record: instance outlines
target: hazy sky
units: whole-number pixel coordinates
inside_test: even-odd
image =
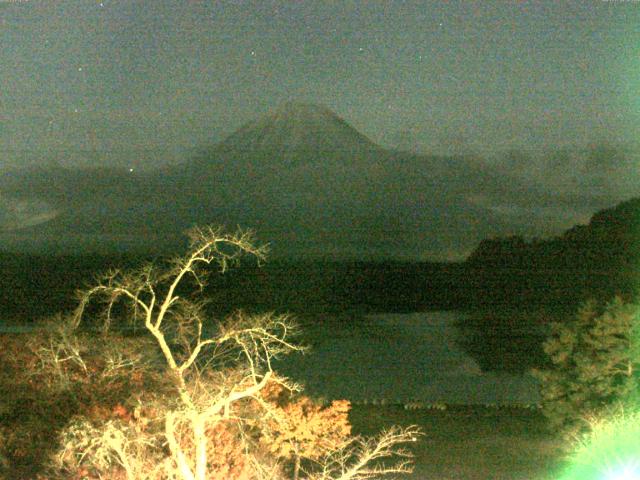
[[[515,147],[539,148],[560,144],[582,144],[595,141],[634,142],[640,137],[640,1],[603,0],[512,2],[361,1],[235,2],[164,0],[132,1],[0,1],[0,148],[4,151],[0,166],[31,158],[45,159],[64,149],[94,151],[94,161],[108,161],[136,149],[158,148],[167,151],[218,141],[243,123],[290,99],[321,103],[331,108],[372,139],[382,143],[398,142],[404,130],[419,146],[436,151],[451,146],[482,152]]]

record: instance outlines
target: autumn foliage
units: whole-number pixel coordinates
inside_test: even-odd
[[[272,454],[281,459],[292,462],[294,479],[298,477],[299,470],[304,460],[318,461],[326,454],[343,446],[351,434],[351,427],[348,418],[351,403],[346,400],[335,400],[328,405],[324,405],[305,396],[295,394],[276,383],[268,384],[260,395],[268,402],[270,414],[267,418],[260,439],[261,444]]]
[[[272,409],[267,421],[261,440],[272,453],[282,458],[291,458],[300,457],[316,460],[328,451],[332,450],[344,443],[351,433],[351,427],[348,420],[348,415],[350,408],[350,402],[346,400],[336,400],[325,406],[305,396],[295,395],[278,384],[269,384],[261,395],[269,402]]]

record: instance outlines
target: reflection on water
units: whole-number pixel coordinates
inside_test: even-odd
[[[281,372],[304,384],[308,393],[329,398],[348,398],[354,400],[381,400],[404,402],[415,400],[426,402],[469,403],[532,403],[538,400],[535,380],[528,375],[501,373],[483,373],[475,360],[463,352],[456,342],[459,332],[455,324],[462,314],[458,312],[424,312],[407,314],[383,314],[369,315],[360,321],[351,324],[326,322],[304,327],[304,338],[312,347],[312,351],[304,355],[297,354],[281,362],[279,366]]]
[[[336,321],[308,322],[302,330],[302,341],[312,347],[310,353],[292,355],[276,363],[276,370],[305,385],[306,393],[327,398],[345,398],[356,401],[369,400],[383,400],[402,403],[413,401],[470,404],[534,403],[538,401],[537,383],[531,376],[508,373],[482,372],[476,361],[465,353],[455,342],[460,332],[455,325],[463,314],[459,312],[422,312],[407,314],[374,314],[352,322]],[[28,332],[29,327],[0,325],[0,332]]]

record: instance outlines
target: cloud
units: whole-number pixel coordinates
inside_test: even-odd
[[[57,216],[58,212],[57,210],[45,202],[32,199],[26,200],[17,200],[0,195],[0,231],[10,231],[40,224],[51,220]]]
[[[640,194],[640,150],[605,144],[588,147],[570,147],[550,149],[544,151],[508,150],[504,153],[490,157],[470,155],[439,157],[440,167],[428,169],[429,175],[443,186],[439,191],[428,191],[426,197],[431,201],[437,197],[464,199],[477,208],[490,212],[503,234],[519,234],[528,237],[544,237],[558,234],[578,223],[586,223],[594,212]]]

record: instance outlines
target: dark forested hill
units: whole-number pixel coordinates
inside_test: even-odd
[[[468,275],[468,286],[475,303],[483,302],[512,304],[521,302],[572,303],[589,296],[606,299],[615,294],[634,295],[640,279],[640,198],[634,198],[595,213],[587,225],[578,225],[551,239],[526,241],[516,236],[483,240],[465,262]]]

